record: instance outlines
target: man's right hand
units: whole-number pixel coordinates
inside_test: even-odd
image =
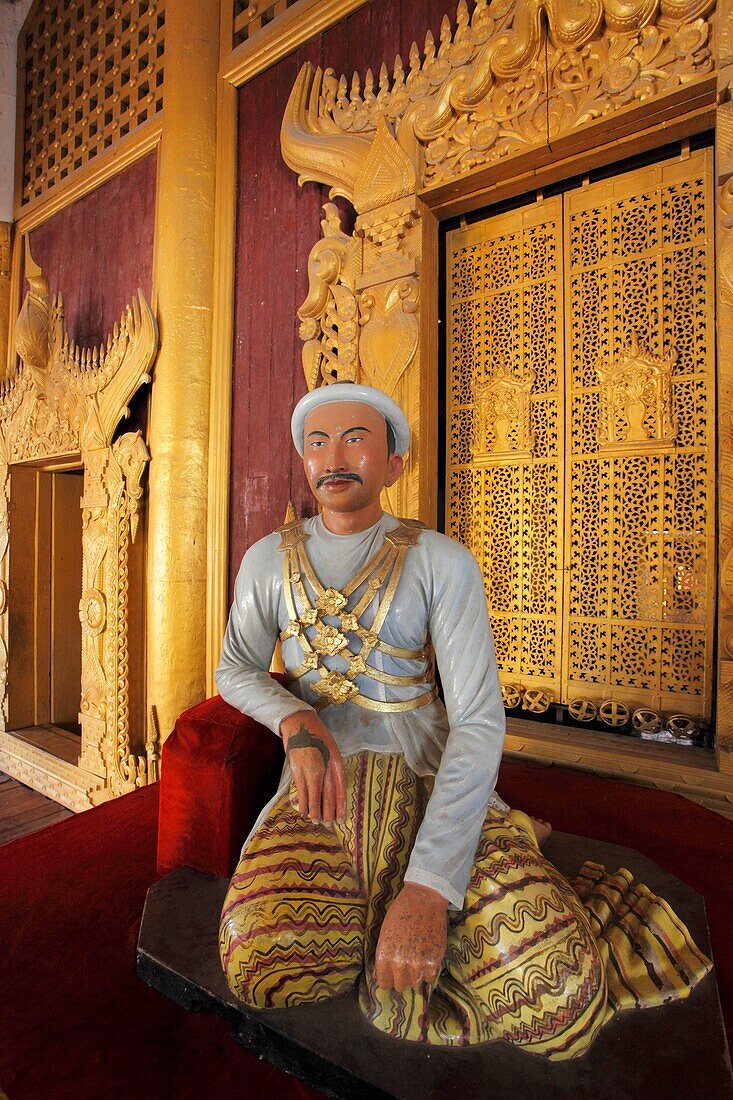
[[[344,766],[341,754],[331,733],[313,711],[302,710],[282,720],[280,731],[297,793],[299,813],[310,818],[312,822],[332,825],[335,816],[339,822],[345,821],[346,801],[346,786]]]

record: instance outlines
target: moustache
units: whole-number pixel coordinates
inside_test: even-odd
[[[328,482],[336,480],[353,480],[363,485],[363,482],[360,476],[354,473],[343,472],[345,473],[340,473],[320,476],[316,481],[316,488],[318,489]]]

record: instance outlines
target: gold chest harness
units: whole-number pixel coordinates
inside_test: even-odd
[[[429,643],[416,651],[388,645],[379,635],[393,601],[409,549],[417,543],[425,525],[413,520],[401,520],[399,526],[384,534],[384,543],[374,556],[342,590],[323,588],[304,549],[308,535],[303,531],[303,521],[299,520],[278,529],[281,537],[278,549],[283,552],[284,593],[289,617],[288,627],[280,634],[281,640],[296,637],[303,652],[303,661],[288,674],[291,683],[311,671],[317,671],[320,677],[307,686],[319,696],[315,710],[348,701],[369,710],[393,713],[406,712],[428,704],[438,696],[433,680],[432,648]],[[429,685],[429,690],[412,699],[401,701],[388,701],[373,699],[361,693],[355,682],[357,676],[366,677],[378,683],[396,686]],[[403,660],[426,660],[429,666],[424,674],[411,676],[387,673],[368,664],[368,657],[375,651]],[[370,629],[362,625],[360,618],[387,582]],[[327,668],[323,660],[326,656],[343,658],[347,667],[343,672]],[[346,610],[350,598],[362,584],[365,590],[350,611]],[[355,636],[361,645],[355,653],[347,634]],[[315,595],[314,602],[308,597],[304,578]],[[336,619],[337,625],[326,624],[325,617]]]

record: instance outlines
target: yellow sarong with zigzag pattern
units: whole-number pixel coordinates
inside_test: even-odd
[[[243,853],[229,889],[221,919],[221,958],[230,987],[244,1002],[259,1008],[292,1006],[343,993],[358,981],[361,1009],[373,1025],[391,1036],[440,1045],[463,1045],[501,1038],[556,1060],[582,1055],[607,1019],[622,1008],[654,1006],[685,997],[712,965],[697,949],[685,927],[666,904],[622,870],[610,876],[599,865],[585,864],[573,889],[538,850],[528,818],[513,810],[508,817],[490,808],[481,835],[463,911],[450,914],[445,964],[434,986],[398,994],[377,989],[372,973],[379,931],[387,909],[401,886],[430,789],[398,755],[363,752],[345,761],[348,794],[346,822],[329,830],[298,815],[293,790],[280,798]]]

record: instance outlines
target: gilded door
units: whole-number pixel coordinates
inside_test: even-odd
[[[712,222],[712,154],[706,150],[676,161],[625,174],[453,231],[447,240],[447,462],[446,531],[472,548],[482,566],[503,684],[509,695],[520,691],[529,710],[538,691],[560,702],[610,700],[634,707],[710,719],[714,610],[714,282]]]

